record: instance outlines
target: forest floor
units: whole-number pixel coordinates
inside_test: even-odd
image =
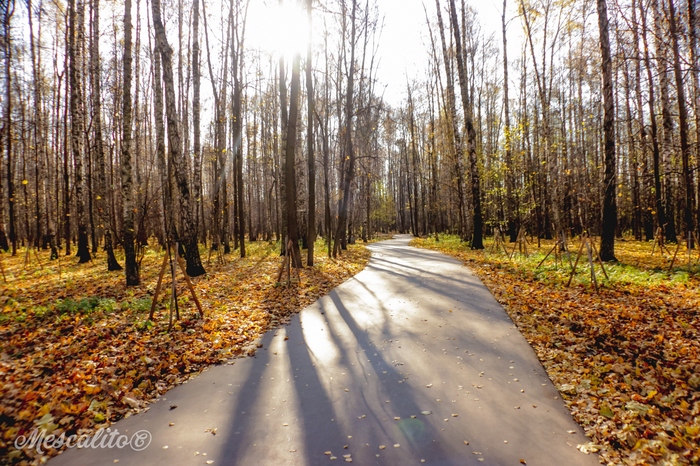
[[[438,242],[434,237],[414,240],[411,245],[437,250],[459,258],[475,272],[503,306],[530,343],[576,419],[584,429],[591,442],[578,448],[598,452],[608,464],[700,464],[700,266],[687,264],[688,258],[680,255],[673,270],[669,270],[671,259],[669,255],[652,254],[652,244],[633,241],[617,241],[616,248],[617,264],[605,264],[610,280],[604,280],[599,265],[595,266],[597,278],[602,285],[599,293],[592,287],[588,258],[582,259],[570,287],[566,286],[572,269],[566,257],[563,265],[556,266],[552,255],[538,268],[540,263],[553,246],[553,241],[542,241],[540,246],[529,244],[529,256],[517,253],[510,258],[502,251],[494,252],[492,239],[486,240],[486,250],[473,251],[456,237],[441,236]],[[574,260],[580,244],[577,239],[569,248]],[[513,251],[513,244],[507,243],[509,253]],[[697,252],[692,261],[697,264]]]
[[[144,408],[149,401],[210,365],[224,363],[235,357],[254,353],[256,339],[363,269],[371,255],[363,245],[353,245],[337,260],[327,258],[323,240],[316,242],[315,267],[301,270],[301,284],[288,287],[276,282],[281,260],[275,245],[260,241],[247,244],[247,257],[240,260],[233,252],[222,265],[213,258],[205,276],[193,279],[197,295],[203,306],[205,317],[201,319],[180,273],[177,278],[178,300],[181,319],[168,331],[171,282],[166,273],[155,319],[150,321],[148,316],[163,256],[159,246],[147,251],[141,265],[141,286],[126,289],[123,272],[108,272],[103,251],[89,264],[78,265],[74,257],[49,262],[47,252],[1,256],[6,282],[0,284],[0,464],[33,460],[13,447],[14,439],[39,427],[55,435],[88,433]],[[206,261],[207,251],[202,250],[202,258]]]

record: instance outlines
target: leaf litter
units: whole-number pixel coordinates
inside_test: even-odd
[[[577,446],[584,453],[598,453],[605,463],[639,465],[654,463],[677,464],[699,464],[700,459],[700,280],[698,267],[668,270],[669,258],[651,254],[652,243],[616,242],[616,254],[621,263],[606,266],[613,280],[605,283],[600,293],[594,292],[582,271],[570,288],[565,287],[570,269],[568,265],[557,268],[551,263],[540,268],[536,267],[553,244],[544,240],[539,253],[510,260],[505,255],[489,252],[490,244],[482,251],[472,251],[458,241],[444,235],[437,244],[433,239],[416,239],[410,244],[440,251],[463,260],[490,290],[534,349],[575,419],[583,428],[589,441]]]
[[[89,434],[135,412],[140,412],[169,389],[191,378],[210,365],[226,363],[255,353],[257,339],[270,329],[286,323],[293,315],[364,268],[371,253],[362,245],[351,245],[338,260],[326,258],[324,247],[316,247],[315,266],[301,270],[302,281],[287,287],[274,282],[281,260],[271,243],[248,243],[248,258],[207,265],[208,274],[192,280],[205,312],[205,319],[200,319],[182,277],[177,277],[178,301],[181,318],[168,333],[169,295],[161,296],[154,321],[147,320],[163,252],[147,251],[142,261],[141,286],[125,288],[123,273],[107,272],[103,256],[81,265],[62,259],[60,273],[56,262],[48,262],[48,253],[38,252],[45,266],[25,269],[21,255],[2,258],[8,282],[2,286],[0,296],[0,458],[12,457],[13,463],[38,464],[43,458],[35,451],[14,451],[14,439],[39,427],[55,435]],[[48,449],[43,455],[52,457],[58,451]],[[166,275],[163,286],[169,290],[169,279]]]

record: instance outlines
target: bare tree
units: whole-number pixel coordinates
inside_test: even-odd
[[[12,79],[11,66],[12,58],[11,21],[15,11],[15,0],[7,0],[3,6],[3,37],[5,84],[5,112],[3,124],[2,137],[5,141],[7,164],[7,176],[8,186],[7,191],[8,207],[10,219],[10,237],[9,239],[12,244],[12,254],[16,255],[16,238],[14,234],[14,207],[13,182],[11,166],[12,162],[12,144],[14,136],[12,130]],[[4,212],[5,198],[2,194],[2,183],[0,182],[0,216],[0,247],[6,251],[9,250],[8,238],[5,233],[5,221]],[[3,164],[0,161],[0,172]]]
[[[350,19],[351,23],[350,46],[350,55],[348,60],[347,87],[345,98],[345,120],[343,136],[345,153],[341,161],[341,176],[340,195],[338,211],[338,223],[334,243],[333,257],[336,257],[345,241],[352,184],[355,174],[355,156],[352,137],[354,106],[353,108],[355,61],[355,49],[357,28],[356,23],[357,0],[352,0],[352,7]]]
[[[681,56],[679,42],[679,35],[676,17],[675,0],[668,0],[669,12],[669,30],[672,41],[673,65],[674,74],[677,92],[679,131],[683,175],[685,195],[684,216],[686,236],[690,240],[692,236],[690,233],[694,231],[694,211],[695,195],[693,171],[690,166],[691,149],[689,142],[689,134],[688,113],[686,105],[686,97],[683,73],[681,69]],[[689,27],[694,28],[693,23]]]
[[[470,166],[473,216],[473,232],[471,240],[471,249],[483,249],[483,216],[481,206],[481,198],[480,177],[476,151],[476,133],[474,125],[472,104],[470,97],[468,79],[466,72],[463,55],[462,41],[457,13],[454,0],[450,0],[450,15],[452,24],[452,28],[456,49],[457,66],[461,92],[461,97],[464,114],[466,138],[466,146]]]
[[[297,123],[299,118],[300,76],[300,53],[297,52],[293,58],[292,67],[292,74],[290,92],[290,100],[286,139],[285,158],[285,175],[287,226],[288,242],[294,250],[286,252],[292,256],[294,267],[300,268],[302,265],[300,261],[297,210],[297,195],[295,161],[295,152],[297,137]]]
[[[107,201],[108,195],[106,179],[106,165],[102,127],[102,106],[100,74],[99,37],[99,15],[100,5],[99,0],[92,0],[92,9],[90,52],[90,75],[92,91],[93,121],[95,160],[98,177],[97,185],[94,193],[99,221],[103,226],[105,241],[104,247],[107,255],[107,267],[109,271],[116,271],[123,269],[117,261],[114,254],[112,235],[112,221],[110,217]]]
[[[512,146],[513,142],[510,115],[508,62],[506,24],[506,12],[507,0],[503,0],[502,21],[503,63],[503,99],[504,125],[504,148],[505,156],[507,212],[507,229],[511,242],[515,242],[517,239],[518,222],[516,212],[516,204],[514,192],[514,170],[512,152]]]
[[[601,259],[605,261],[616,261],[614,250],[615,234],[617,226],[616,181],[615,123],[615,115],[612,76],[612,63],[608,27],[607,5],[605,0],[597,0],[597,6],[600,43],[602,62],[604,119],[604,145],[605,149],[604,202],[600,251]]]
[[[184,227],[182,242],[185,248],[185,256],[187,264],[187,274],[194,277],[202,275],[206,273],[201,261],[197,238],[197,231],[193,215],[189,182],[187,176],[186,164],[183,156],[179,126],[179,119],[177,114],[173,74],[172,57],[173,52],[167,41],[165,30],[161,17],[160,0],[152,0],[152,7],[153,22],[156,35],[156,44],[162,63],[163,79],[165,90],[165,100],[168,138],[171,163],[173,164],[177,187],[180,195],[180,212],[183,219]]]
[[[121,158],[122,196],[124,224],[124,230],[122,235],[126,266],[125,270],[127,286],[135,286],[140,284],[139,268],[136,259],[133,196],[132,188],[133,184],[131,158],[131,124],[132,108],[131,94],[132,66],[132,35],[131,0],[125,0],[124,27],[124,41],[123,72],[124,78],[122,104],[122,122],[123,126],[122,133]]]
[[[306,4],[308,19],[308,28],[306,66],[305,70],[306,74],[307,110],[307,150],[308,172],[308,210],[307,233],[307,266],[314,266],[314,245],[316,238],[316,176],[314,150],[314,93],[312,63],[312,0],[307,0]]]
[[[78,248],[77,255],[81,264],[92,260],[88,244],[88,235],[86,223],[83,193],[83,146],[85,114],[82,85],[83,59],[82,51],[84,42],[84,4],[82,0],[69,0],[69,42],[68,46],[69,66],[70,95],[71,135],[71,151],[73,156],[75,177],[74,188],[76,203],[78,230]]]

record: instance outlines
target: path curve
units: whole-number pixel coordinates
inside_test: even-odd
[[[169,391],[145,413],[117,422],[110,427],[128,436],[145,429],[153,436],[149,447],[141,451],[126,448],[68,450],[51,461],[50,465],[121,465],[326,465],[350,459],[360,465],[429,465],[519,465],[522,459],[529,465],[596,465],[599,458],[579,452],[575,445],[588,442],[581,428],[576,425],[528,343],[479,279],[457,261],[437,252],[409,247],[410,235],[402,235],[369,246],[373,256],[364,270],[294,317],[289,325],[265,333],[256,357],[236,360],[234,365],[212,367],[191,381]]]

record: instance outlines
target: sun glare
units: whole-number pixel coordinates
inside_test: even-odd
[[[300,6],[298,0],[285,0],[283,4],[278,3],[272,6],[268,6],[268,12],[255,26],[262,41],[262,46],[266,49],[284,56],[286,60],[291,60],[295,53],[304,54],[308,43],[308,37],[309,25],[306,11]]]

